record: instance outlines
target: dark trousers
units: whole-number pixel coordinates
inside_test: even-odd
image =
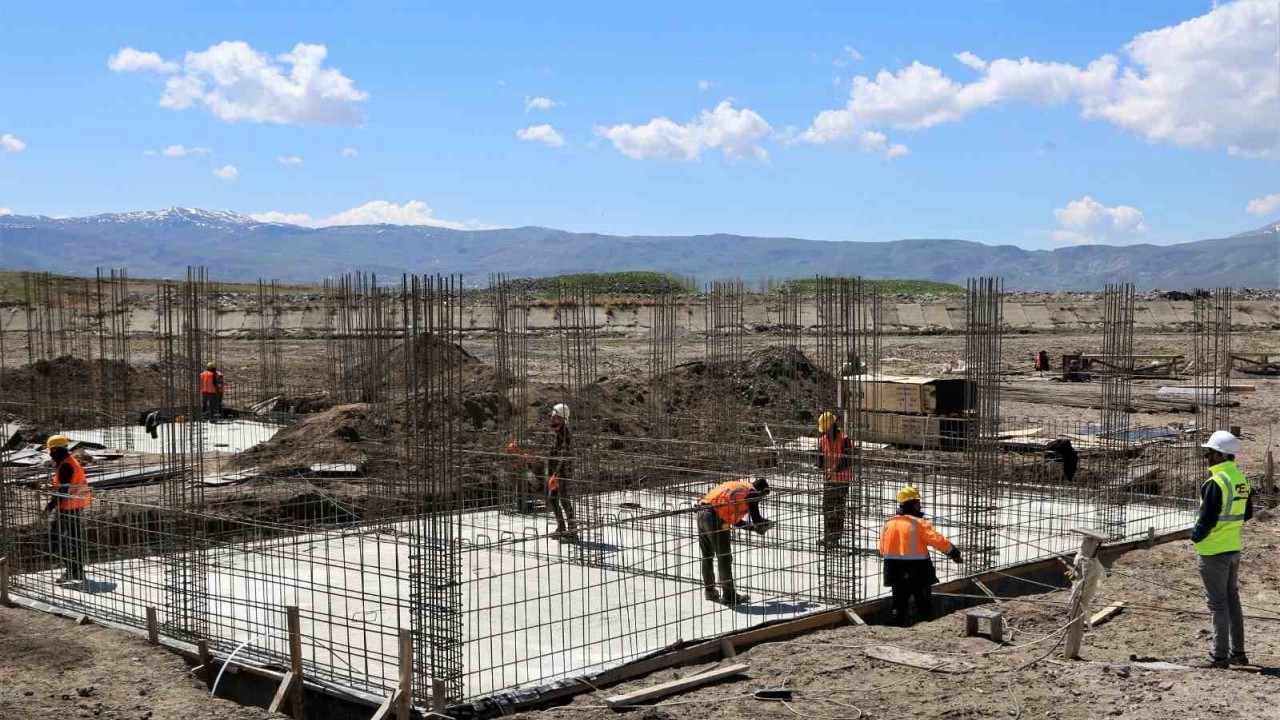
[[[823,540],[832,543],[837,542],[843,533],[846,515],[847,503],[851,483],[845,482],[825,482],[823,487],[822,498],[823,530]]]
[[[892,586],[892,607],[894,624],[904,628],[911,624],[908,612],[909,602],[914,599],[916,610],[917,619],[923,621],[929,621],[934,619],[931,587],[933,583],[927,582],[923,579],[913,579]]]
[[[732,569],[732,555],[730,531],[712,508],[702,508],[695,514],[698,533],[698,541],[701,557],[701,571],[704,587],[708,590],[714,590],[717,584],[715,572],[718,568],[721,586],[727,596],[734,594],[734,581]]]
[[[567,480],[560,478],[556,489],[548,489],[547,500],[555,516],[557,523],[557,532],[576,531],[576,519],[573,507],[568,498],[567,485]]]
[[[221,416],[222,402],[222,394],[219,393],[201,394],[202,404],[202,409],[205,419],[215,419]]]
[[[65,569],[67,577],[73,580],[84,580],[84,531],[82,519],[82,510],[65,510],[57,509],[54,514],[50,527],[50,552]]]

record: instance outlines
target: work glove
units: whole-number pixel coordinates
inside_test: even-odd
[[[771,521],[766,520],[759,523],[754,523],[749,526],[752,531],[761,536],[765,535],[769,528],[770,528],[775,524]]]
[[[960,551],[954,544],[947,555],[954,563],[961,564],[964,562]]]

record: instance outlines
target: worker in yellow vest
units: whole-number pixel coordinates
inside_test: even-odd
[[[83,513],[91,504],[91,492],[83,467],[69,451],[70,440],[62,434],[48,437],[45,448],[56,467],[49,486],[51,496],[43,512],[55,512],[50,528],[50,553],[64,565],[65,571],[55,582],[60,585],[76,585],[86,581],[83,561],[84,543]]]
[[[771,491],[765,478],[759,477],[752,481],[734,480],[719,484],[703,497],[697,507],[696,522],[701,560],[701,571],[707,600],[731,606],[748,602],[748,596],[736,592],[732,568],[731,527],[749,529],[763,536],[772,523],[760,515],[759,501]],[[718,565],[720,581],[718,592],[714,565]],[[749,514],[750,522],[744,520]]]
[[[1201,503],[1197,521],[1191,532],[1191,539],[1199,558],[1199,569],[1205,588],[1207,603],[1212,615],[1212,648],[1208,658],[1191,664],[1204,668],[1225,668],[1231,665],[1249,665],[1245,647],[1243,616],[1238,587],[1238,575],[1242,545],[1241,531],[1244,522],[1252,518],[1253,510],[1251,487],[1247,478],[1237,467],[1234,459],[1239,450],[1239,440],[1229,431],[1215,431],[1202,446],[1210,475],[1200,489]]]
[[[847,503],[852,477],[852,441],[841,429],[834,413],[827,411],[818,417],[819,443],[819,454],[817,466],[824,474],[822,498],[823,531],[820,543],[825,549],[837,546],[844,530]]]

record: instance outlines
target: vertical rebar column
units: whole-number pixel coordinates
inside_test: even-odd
[[[1193,308],[1194,329],[1193,334],[1193,359],[1199,436],[1202,441],[1215,430],[1228,430],[1230,426],[1230,373],[1232,365],[1231,354],[1231,306],[1232,292],[1230,288],[1219,288],[1211,291],[1196,290]]]
[[[671,398],[670,378],[668,374],[675,365],[675,349],[677,309],[672,292],[668,289],[654,297],[650,310],[650,385],[648,399],[650,434],[654,439],[666,439],[672,437],[675,430],[674,423],[669,422]]]
[[[600,490],[609,485],[611,469],[602,465],[597,446],[599,436],[595,419],[597,410],[593,403],[594,395],[585,391],[597,380],[597,299],[595,295],[595,282],[590,277],[560,284],[557,312],[559,331],[562,386],[571,412],[568,423],[572,439],[571,462],[572,474],[566,487],[579,529],[579,538],[585,539],[587,531],[594,533],[601,523]],[[599,542],[584,542],[573,545],[582,561],[593,564],[603,564],[603,552]],[[537,418],[538,426],[547,428],[548,416]]]
[[[425,705],[434,682],[443,683],[447,700],[463,697],[461,562],[462,474],[455,441],[459,423],[454,410],[459,399],[460,370],[454,349],[461,340],[461,278],[449,277],[413,276],[406,284],[409,339],[404,348],[409,358],[405,385],[412,400],[404,408],[407,431],[405,441],[407,501],[419,511],[410,522],[410,613],[414,642],[414,696]]]
[[[1101,431],[1098,436],[1102,453],[1101,475],[1096,493],[1098,528],[1112,539],[1124,538],[1127,513],[1126,508],[1129,492],[1127,488],[1128,456],[1133,443],[1130,437],[1131,381],[1134,369],[1133,344],[1134,310],[1134,293],[1132,284],[1106,285],[1103,299],[1104,309],[1101,392]]]
[[[967,427],[963,427],[965,463],[967,469],[962,496],[963,506],[960,543],[969,558],[967,571],[971,572],[991,567],[995,562],[995,519],[1001,482],[999,430],[999,399],[1002,332],[1002,290],[999,278],[972,278],[967,282],[965,351]],[[941,430],[945,436],[953,419],[941,418]]]

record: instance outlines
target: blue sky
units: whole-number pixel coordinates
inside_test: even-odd
[[[181,205],[230,210],[314,224],[383,220],[473,226],[537,225],[616,234],[733,233],[847,240],[949,237],[1044,248],[1084,242],[1171,242],[1223,236],[1280,220],[1280,5],[1273,0],[1209,2],[759,3],[423,3],[415,10],[381,3],[258,2],[16,3],[6,8],[0,35],[0,206],[16,213],[70,216]],[[309,82],[290,75],[304,66],[315,71]]]

